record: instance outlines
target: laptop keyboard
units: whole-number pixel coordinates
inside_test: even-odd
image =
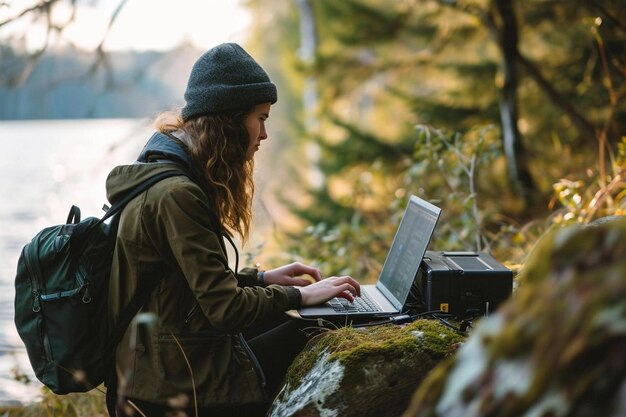
[[[366,293],[362,292],[360,297],[356,297],[352,303],[346,299],[342,298],[336,297],[328,301],[328,304],[332,307],[335,312],[344,312],[348,313],[359,312],[377,312],[381,310],[371,297]]]

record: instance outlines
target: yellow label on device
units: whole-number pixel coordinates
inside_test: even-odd
[[[440,303],[440,310],[446,312],[450,311],[449,310],[449,304],[447,303]]]

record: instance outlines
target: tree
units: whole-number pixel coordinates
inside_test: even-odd
[[[507,170],[510,181],[515,190],[527,200],[535,189],[535,186],[529,171],[527,155],[518,126],[518,99],[517,95],[518,83],[517,58],[519,54],[518,47],[518,26],[517,19],[513,4],[510,0],[494,0],[491,4],[490,12],[488,16],[489,25],[493,31],[502,55],[501,68],[503,81],[499,101],[503,148],[507,163]]]
[[[314,136],[322,151],[319,166],[325,178],[321,186],[309,188],[309,203],[296,208],[304,223],[323,224],[329,234],[351,223],[356,227],[388,220],[390,211],[398,208],[396,201],[412,191],[443,203],[444,212],[458,214],[452,207],[460,202],[451,187],[460,182],[454,178],[441,179],[447,172],[422,171],[423,165],[437,161],[420,161],[423,143],[416,140],[415,124],[435,126],[445,137],[459,131],[464,141],[477,141],[480,136],[472,133],[492,125],[498,127],[489,134],[489,150],[499,137],[501,154],[490,152],[490,168],[475,171],[476,194],[470,198],[479,198],[482,230],[498,229],[502,217],[522,223],[545,211],[556,181],[561,177],[586,175],[595,164],[601,167],[611,157],[620,138],[626,133],[624,99],[624,11],[619,1],[529,2],[494,0],[417,0],[404,2],[363,0],[319,0],[313,3],[319,37],[316,59],[312,65],[297,61],[295,45],[284,42],[271,45],[281,55],[292,56],[304,78],[315,76],[319,98],[318,117],[319,127]],[[283,11],[281,23],[271,28],[283,38],[293,37],[298,14]],[[455,158],[447,154],[441,163],[451,168]],[[325,236],[315,227],[318,238]],[[469,143],[469,150],[480,148]],[[423,172],[420,178],[410,173]]]
[[[63,32],[76,18],[77,0],[69,0],[70,13],[67,19],[59,21],[54,18],[54,10],[57,5],[66,3],[66,0],[38,0],[34,3],[25,7],[20,7],[10,3],[1,3],[0,7],[8,9],[6,18],[0,21],[0,30],[18,22],[30,21],[31,24],[44,24],[46,35],[44,42],[38,49],[31,51],[21,48],[18,55],[11,55],[7,58],[8,52],[4,51],[0,67],[0,74],[5,74],[4,78],[0,75],[0,83],[12,87],[19,86],[25,82],[50,46],[56,37],[57,41],[63,38]],[[94,75],[99,70],[104,70],[110,78],[113,71],[104,46],[109,32],[117,17],[126,4],[128,0],[120,0],[110,17],[108,27],[99,44],[94,51],[94,60],[87,73]],[[27,29],[18,32],[8,39],[15,44],[24,44]]]

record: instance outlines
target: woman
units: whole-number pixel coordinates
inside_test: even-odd
[[[177,170],[185,174],[163,180],[129,203],[121,215],[111,277],[109,319],[113,326],[136,292],[150,293],[141,311],[153,313],[157,320],[149,327],[136,326],[126,332],[116,352],[116,377],[111,377],[107,392],[107,405],[111,414],[156,416],[179,409],[195,416],[196,406],[200,415],[263,415],[278,387],[289,363],[304,345],[306,339],[295,322],[285,320],[283,312],[304,305],[315,305],[336,296],[352,299],[359,293],[359,283],[347,276],[321,279],[320,272],[311,266],[296,263],[265,271],[248,268],[233,271],[229,267],[223,236],[238,235],[245,241],[249,234],[254,186],[252,181],[253,157],[268,136],[265,124],[277,99],[276,89],[264,70],[238,44],[222,44],[208,51],[194,64],[185,93],[186,104],[179,113],[164,113],[157,120],[157,131],[147,143],[135,164],[116,167],[107,178],[108,199],[113,203],[143,180],[160,172]],[[303,275],[313,276],[315,283],[310,285]]]

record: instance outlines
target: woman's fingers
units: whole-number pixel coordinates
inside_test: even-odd
[[[318,269],[311,266],[297,262],[292,264],[291,263],[292,269],[292,276],[308,275],[312,278],[314,282],[321,280],[321,274]]]
[[[325,302],[337,296],[340,296],[353,302],[354,296],[355,296],[360,294],[360,287],[357,281],[347,275],[342,277],[332,277],[319,281],[312,285],[301,287],[300,290],[302,297],[302,301],[303,305],[313,305]]]
[[[347,291],[351,294],[355,296],[360,296],[360,284],[350,276],[343,276],[341,277],[332,277],[329,279],[333,279],[336,286],[342,289],[341,293],[342,292]]]
[[[303,264],[299,262],[294,262],[283,266],[265,271],[265,284],[275,284],[289,286],[306,286],[317,282],[321,280],[321,274],[318,269],[308,265]]]
[[[354,293],[348,290],[346,291],[344,291],[336,295],[336,297],[347,299],[348,301],[353,302],[355,298],[355,297]]]
[[[293,278],[292,281],[291,285],[300,286],[305,286],[310,285],[315,283],[316,281],[313,277],[309,276],[301,276],[303,277]]]

